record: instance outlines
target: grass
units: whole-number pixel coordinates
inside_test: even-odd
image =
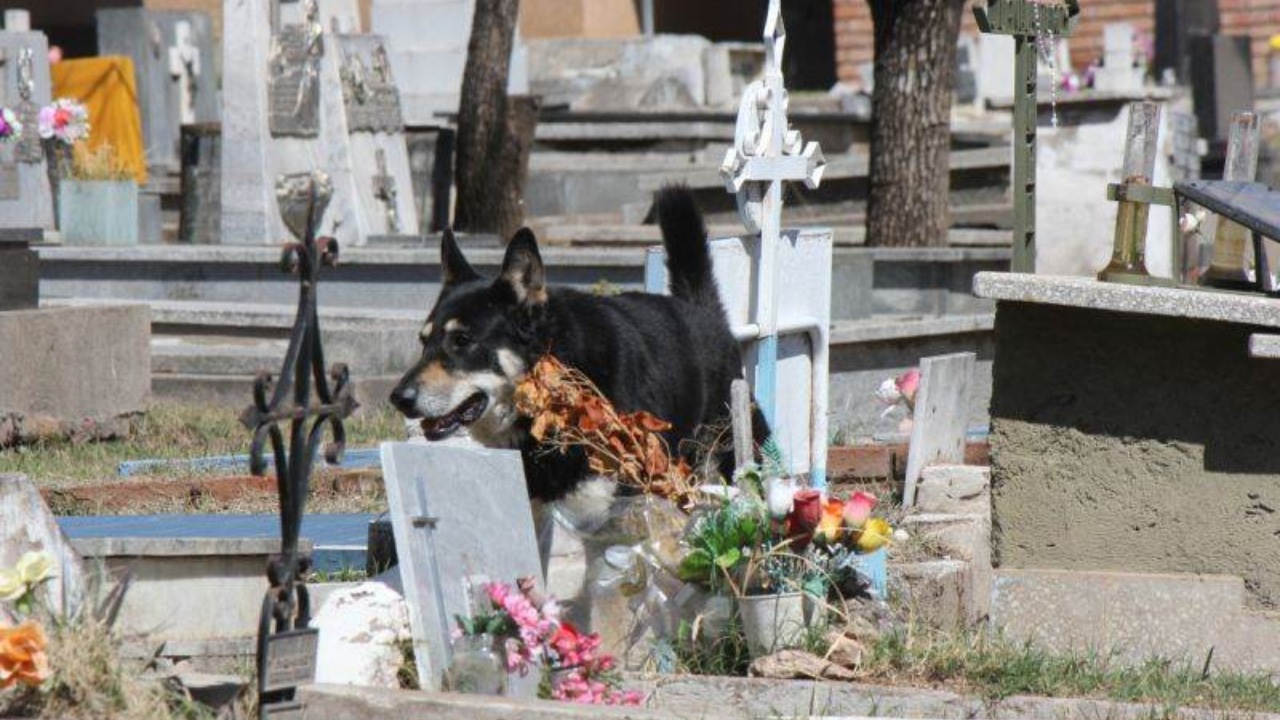
[[[75,442],[63,440],[49,440],[0,450],[0,473],[24,473],[38,484],[52,486],[116,480],[119,462],[152,458],[173,459],[248,453],[251,438],[250,432],[239,423],[237,411],[216,407],[181,405],[161,405],[153,408],[134,422],[128,436],[115,440],[96,442]],[[348,448],[353,448],[406,437],[403,422],[390,408],[370,408],[359,418],[350,419],[346,424]],[[188,470],[166,470],[164,478],[188,477],[202,473]]]

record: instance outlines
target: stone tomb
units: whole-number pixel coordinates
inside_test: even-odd
[[[55,225],[53,201],[44,153],[37,130],[37,116],[39,108],[50,103],[50,74],[48,60],[48,43],[43,33],[1,31],[0,36],[0,105],[15,110],[25,130],[17,141],[0,144],[0,229],[7,228],[53,230]]]
[[[349,3],[283,2],[279,0],[226,0],[228,34],[224,39],[224,98],[222,150],[222,242],[226,244],[275,244],[287,236],[276,209],[275,184],[279,176],[322,170],[329,175],[334,193],[318,230],[347,246],[363,245],[371,235],[417,234],[417,220],[413,211],[407,155],[392,82],[376,38],[331,32],[353,26],[355,14]],[[360,129],[352,133],[348,109]],[[352,91],[344,94],[344,78]]]
[[[216,122],[218,118],[218,92],[211,21],[206,13],[194,11],[168,11],[137,8],[99,9],[96,14],[99,53],[103,55],[124,55],[132,58],[135,70],[144,140],[149,165],[174,172],[180,168],[179,142],[181,125]]]
[[[472,597],[489,581],[514,584],[519,577],[532,576],[545,588],[534,525],[519,451],[483,449],[448,442],[444,443],[385,443],[381,446],[382,464],[396,548],[401,559],[400,575],[409,609],[417,668],[423,689],[439,690],[450,656],[450,640],[456,616],[469,614]],[[521,685],[517,692],[531,697],[536,691],[536,678],[532,686]]]

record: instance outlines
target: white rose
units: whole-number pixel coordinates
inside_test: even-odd
[[[27,552],[19,560],[15,568],[23,583],[27,585],[34,585],[52,576],[52,559],[47,553],[39,552]]]
[[[27,588],[20,575],[16,570],[8,569],[0,569],[0,601],[14,601],[25,595]]]

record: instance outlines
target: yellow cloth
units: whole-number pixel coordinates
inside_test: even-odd
[[[88,112],[90,131],[87,143],[91,150],[103,144],[110,144],[115,150],[121,162],[132,171],[138,185],[146,183],[147,172],[140,113],[137,100],[136,77],[132,59],[126,56],[108,56],[62,61],[51,65],[53,98],[72,98],[84,104]]]

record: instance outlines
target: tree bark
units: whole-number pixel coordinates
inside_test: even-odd
[[[869,193],[867,215],[867,244],[875,246],[945,246],[949,227],[949,188],[950,114],[955,78],[956,51],[961,18],[967,0],[868,0],[874,24],[874,86],[872,94]]]
[[[476,0],[461,93],[458,123],[456,162],[457,204],[454,224],[458,229],[470,232],[490,232],[509,238],[523,221],[523,190],[538,105],[535,98],[509,98],[507,92],[511,56],[520,0]]]

